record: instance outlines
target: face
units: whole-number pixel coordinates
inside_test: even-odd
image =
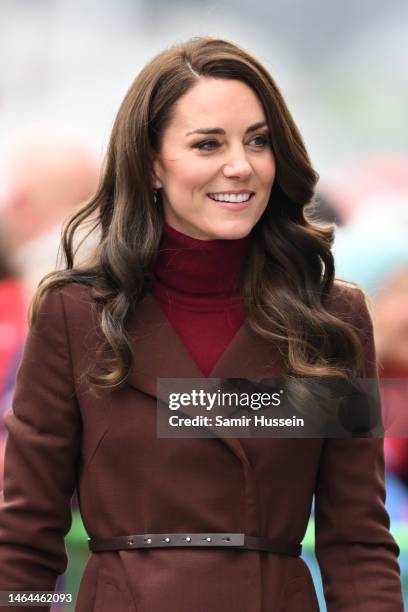
[[[204,240],[221,239],[237,239],[247,236],[263,213],[267,205],[275,176],[275,161],[270,144],[268,127],[262,105],[253,90],[241,81],[218,79],[205,77],[177,101],[173,110],[173,116],[162,136],[160,151],[154,162],[154,187],[161,190],[165,219],[170,226],[192,237]]]

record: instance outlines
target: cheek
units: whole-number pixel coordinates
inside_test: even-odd
[[[257,173],[260,179],[265,186],[272,186],[276,173],[276,167],[274,158],[271,156],[260,160],[257,166]]]
[[[190,159],[173,162],[172,166],[167,168],[164,178],[169,190],[175,189],[180,190],[180,189],[192,191],[204,188],[218,170],[218,166],[214,162],[210,164],[208,159],[206,164],[202,160],[198,161]]]

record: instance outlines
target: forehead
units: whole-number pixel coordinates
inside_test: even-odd
[[[237,80],[221,79],[204,77],[192,88],[177,101],[174,107],[172,117],[169,128],[188,131],[200,128],[219,127],[227,130],[237,128],[246,129],[249,125],[265,119],[265,114],[261,102],[253,90],[246,84]]]

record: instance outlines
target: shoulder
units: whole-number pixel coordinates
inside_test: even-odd
[[[50,344],[54,347],[58,344],[61,350],[69,350],[75,378],[79,380],[81,373],[87,370],[90,364],[95,362],[98,349],[105,341],[101,326],[101,305],[97,300],[96,290],[91,286],[84,283],[71,283],[56,287],[52,287],[45,291],[40,300],[34,332],[35,336],[40,339],[49,338]]]
[[[361,287],[355,284],[336,279],[329,300],[331,306],[327,305],[329,312],[350,325],[360,342],[362,353],[362,358],[360,376],[364,378],[377,378],[377,362],[375,346],[373,321],[372,316],[372,306],[368,296]]]
[[[329,312],[335,316],[347,322],[358,326],[362,323],[371,323],[371,318],[372,306],[368,296],[361,287],[356,284],[339,279],[335,279],[329,296],[326,298],[325,305]]]
[[[96,311],[98,306],[95,300],[93,288],[83,283],[70,283],[47,289],[39,297],[34,299],[31,307],[36,310],[36,314],[34,328],[42,323],[52,325],[53,321],[64,321],[68,328],[72,323],[77,324],[81,322],[88,323]]]

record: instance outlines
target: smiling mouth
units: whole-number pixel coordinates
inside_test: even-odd
[[[255,194],[252,192],[248,192],[246,193],[221,193],[223,194],[211,193],[207,194],[212,200],[220,202],[241,203],[249,201]]]

